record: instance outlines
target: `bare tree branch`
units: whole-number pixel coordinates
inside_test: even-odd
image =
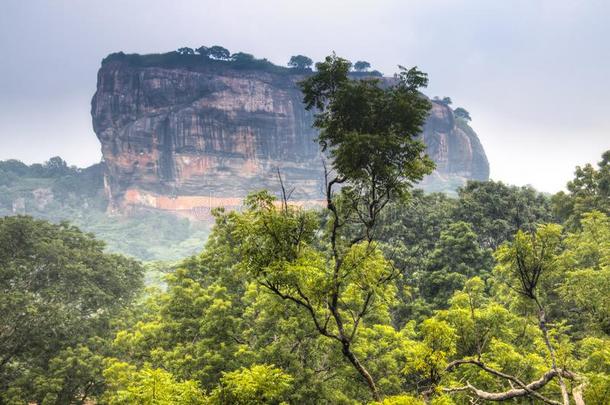
[[[564,377],[570,379],[576,379],[576,375],[566,370],[557,369],[553,369],[544,374],[540,379],[527,384],[518,378],[500,371],[494,369],[477,360],[464,359],[454,361],[448,364],[444,371],[448,372],[461,365],[467,364],[474,365],[491,374],[505,379],[521,388],[514,388],[508,391],[497,393],[492,393],[480,390],[467,383],[466,387],[450,388],[444,388],[445,392],[452,392],[465,391],[469,390],[482,399],[493,401],[502,401],[510,399],[529,395],[549,404],[558,405],[562,405],[562,403],[545,397],[536,391],[542,388],[555,377]]]

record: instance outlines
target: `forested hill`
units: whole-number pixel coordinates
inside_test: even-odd
[[[27,165],[17,160],[0,161],[0,216],[15,215],[27,215],[57,223],[66,220],[106,242],[110,251],[121,253],[143,260],[176,260],[195,253],[200,250],[208,234],[209,223],[192,223],[188,220],[170,214],[142,209],[122,215],[109,215],[107,211],[108,201],[104,192],[103,175],[103,164],[98,164],[83,169],[69,166],[61,157],[55,157],[42,164]]]

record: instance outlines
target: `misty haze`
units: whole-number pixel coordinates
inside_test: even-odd
[[[328,404],[435,405],[496,403],[610,404],[610,86],[609,3],[598,1],[334,1],[144,1],[6,0],[0,18],[0,230],[0,404],[56,404]]]

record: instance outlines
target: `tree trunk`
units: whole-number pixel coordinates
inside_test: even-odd
[[[578,405],[585,405],[585,403],[582,392],[584,384],[580,384],[574,388],[572,392],[575,404]]]
[[[345,341],[344,340],[342,352],[353,365],[359,373],[366,381],[368,386],[375,401],[381,401],[381,398],[375,383],[372,377],[351,351],[349,342]]]
[[[542,332],[545,343],[549,351],[552,363],[552,369],[558,373],[558,380],[561,391],[562,397],[562,401],[564,405],[569,405],[570,401],[568,391],[565,383],[562,376],[557,367],[554,349],[553,349],[548,336],[548,330],[546,324],[546,317],[545,312],[543,308],[536,299],[539,309],[539,326]]]

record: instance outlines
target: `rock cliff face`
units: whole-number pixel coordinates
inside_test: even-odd
[[[433,101],[431,110],[422,135],[427,148],[427,154],[436,162],[436,170],[422,182],[421,186],[429,191],[451,191],[462,185],[468,180],[480,180],[484,181],[489,179],[489,164],[483,147],[477,135],[465,120],[455,117],[451,108],[443,103]]]
[[[92,101],[93,127],[101,143],[106,170],[105,187],[113,208],[121,210],[132,204],[179,212],[191,216],[204,216],[214,206],[236,206],[248,192],[260,189],[278,190],[277,169],[279,168],[286,184],[294,188],[293,200],[314,201],[320,197],[323,177],[315,130],[311,127],[314,116],[303,108],[301,94],[296,83],[304,76],[291,70],[277,67],[245,67],[221,61],[198,62],[192,54],[186,59],[158,60],[143,56],[116,54],[105,59],[98,73],[97,90]],[[489,170],[485,153],[475,133],[464,122],[455,119],[451,109],[435,102],[422,137],[437,165],[437,172],[424,181],[424,187],[437,187],[450,181],[469,179],[487,179]]]

